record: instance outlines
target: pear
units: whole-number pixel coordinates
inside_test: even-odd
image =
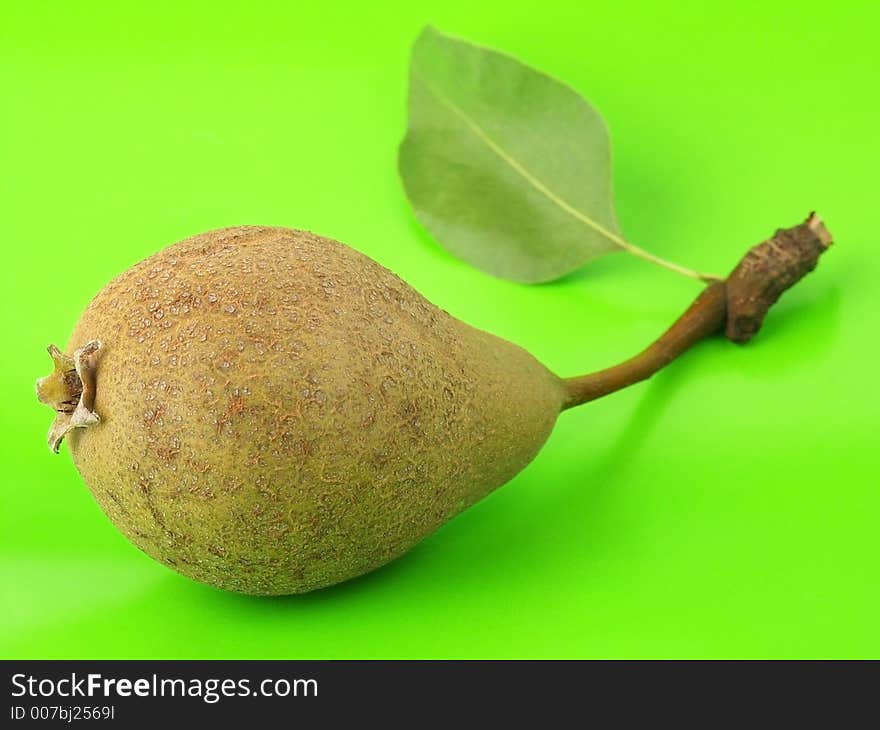
[[[387,269],[343,244],[307,232],[271,227],[229,227],[186,239],[137,264],[109,283],[90,303],[76,325],[65,352],[50,346],[55,371],[37,382],[38,397],[57,412],[48,439],[55,452],[66,437],[74,463],[102,509],[129,540],[158,561],[191,578],[222,589],[260,595],[302,593],[344,581],[388,563],[521,471],[541,449],[561,411],[602,397],[650,377],[699,341],[722,331],[729,340],[742,344],[752,338],[781,294],[814,269],[833,239],[819,216],[812,212],[803,223],[783,230],[748,251],[726,279],[713,280],[666,332],[639,354],[613,367],[573,378],[560,379],[518,346],[461,322],[434,306]]]
[[[208,232],[175,244],[125,271],[97,294],[77,322],[65,353],[50,347],[56,371],[38,382],[38,395],[58,412],[49,440],[55,450],[66,436],[75,466],[104,512],[130,541],[152,557],[188,577],[225,590],[264,595],[302,593],[350,579],[390,562],[522,470],[541,449],[568,397],[565,384],[522,348],[465,324],[436,307],[385,268],[347,246],[307,232],[274,227],[237,227]]]

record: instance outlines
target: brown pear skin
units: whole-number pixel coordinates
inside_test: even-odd
[[[213,231],[181,241],[130,268],[101,290],[82,315],[60,360],[69,364],[76,350],[92,342],[93,414],[66,436],[75,465],[102,509],[131,542],[157,560],[188,577],[225,590],[264,595],[303,593],[348,580],[392,561],[525,468],[545,442],[566,399],[565,384],[522,348],[465,324],[435,306],[379,264],[343,244],[306,232],[275,227],[238,227]]]

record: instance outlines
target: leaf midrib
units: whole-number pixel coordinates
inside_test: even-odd
[[[413,78],[419,81],[435,98],[455,115],[490,149],[503,161],[529,184],[562,210],[606,238],[612,243],[624,249],[630,249],[629,244],[581,211],[570,204],[558,195],[517,160],[489,135],[478,123],[453,101],[441,92],[423,76],[412,68]]]

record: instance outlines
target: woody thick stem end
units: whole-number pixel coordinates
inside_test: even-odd
[[[777,230],[773,237],[750,249],[733,270],[726,280],[712,283],[702,292],[688,309],[660,338],[638,355],[616,366],[583,376],[564,380],[567,396],[563,409],[570,408],[602,397],[647,378],[667,365],[697,342],[722,330],[727,338],[736,343],[745,343],[758,332],[768,311],[784,292],[815,268],[820,255],[832,244],[832,237],[818,215],[811,213],[803,223],[790,228]]]

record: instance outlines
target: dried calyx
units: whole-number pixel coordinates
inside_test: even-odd
[[[54,370],[51,374],[36,381],[36,389],[39,400],[54,409],[57,414],[48,434],[48,444],[52,451],[57,453],[66,434],[74,428],[84,428],[98,423],[101,419],[94,410],[95,392],[95,364],[96,356],[101,347],[101,341],[93,340],[76,350],[71,358],[54,345],[49,346],[48,351],[54,362]]]

